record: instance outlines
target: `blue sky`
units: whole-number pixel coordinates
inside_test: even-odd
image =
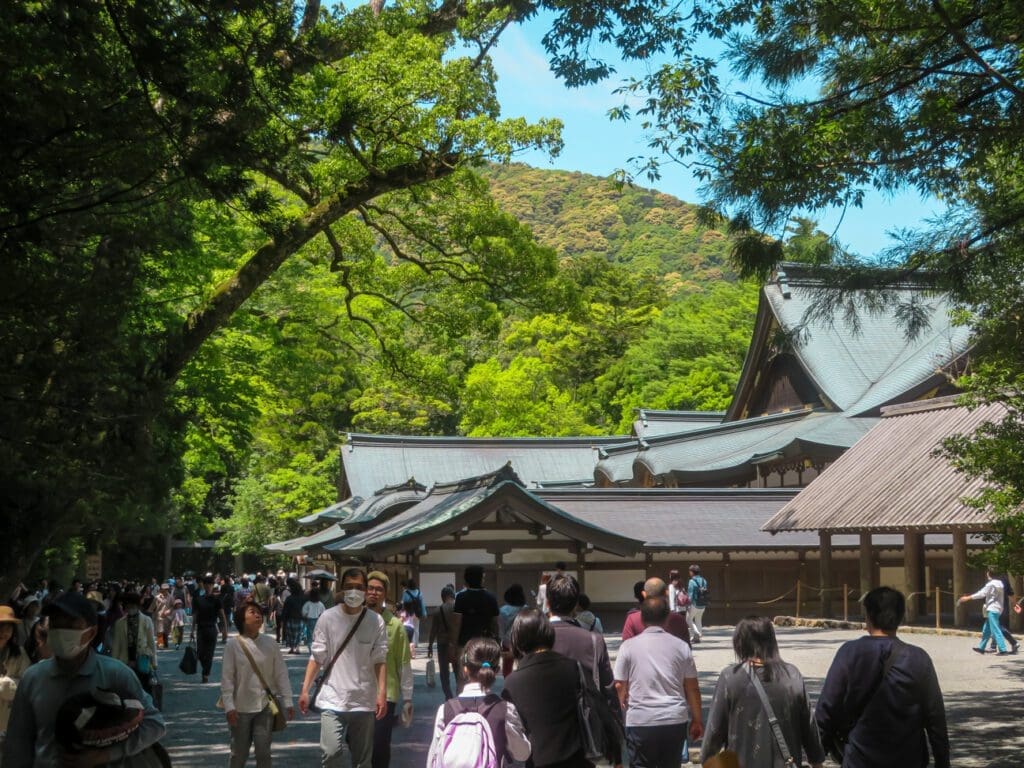
[[[631,65],[605,82],[585,88],[567,89],[551,74],[540,42],[544,29],[543,20],[536,20],[526,26],[509,28],[491,54],[499,76],[498,95],[505,116],[523,116],[530,119],[555,116],[564,122],[563,138],[566,145],[560,155],[552,160],[541,152],[523,153],[516,159],[537,167],[579,171],[605,177],[619,169],[627,168],[630,157],[649,153],[644,136],[638,124],[609,121],[607,111],[622,102],[613,92],[624,74],[642,72],[642,65]],[[817,221],[823,231],[834,233],[841,244],[864,257],[872,256],[893,243],[887,233],[901,228],[914,227],[942,209],[936,200],[923,200],[914,190],[893,197],[870,192],[862,209],[803,212]],[[638,184],[654,187],[688,202],[699,202],[698,185],[686,168],[668,163],[663,169],[661,179],[652,183],[643,178],[636,179]]]

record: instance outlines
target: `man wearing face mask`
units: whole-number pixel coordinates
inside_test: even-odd
[[[1,763],[6,768],[87,768],[101,765],[132,766],[132,757],[158,741],[165,731],[163,719],[133,671],[119,661],[96,653],[90,646],[98,628],[96,610],[81,593],[67,592],[45,608],[44,615],[49,617],[48,644],[54,656],[30,667],[21,678],[13,704]],[[69,697],[91,692],[96,689],[117,691],[126,698],[139,700],[145,707],[143,721],[125,740],[104,748],[85,749],[74,753],[65,752],[58,743],[55,729],[58,710]]]
[[[324,680],[314,704],[321,714],[321,768],[341,768],[343,755],[343,745],[348,744],[352,768],[371,768],[375,719],[382,719],[387,713],[387,692],[386,661],[388,647],[384,620],[377,613],[365,607],[367,581],[365,573],[360,568],[350,568],[341,575],[341,602],[325,611],[317,621],[313,634],[311,659],[308,663],[298,704],[303,715],[309,710],[313,682],[322,667]]]
[[[154,626],[152,620],[140,612],[141,595],[131,592],[122,596],[126,614],[116,621],[112,630],[111,655],[128,666],[135,672],[147,693],[152,693],[151,683],[157,667],[156,644]]]
[[[385,607],[385,603],[389,580],[387,575],[380,571],[372,571],[367,576],[366,606],[380,615],[386,626],[388,649],[386,662],[387,678],[387,714],[375,722],[372,768],[388,768],[390,762],[392,730],[398,715],[398,704],[402,700],[401,718],[404,723],[411,723],[412,713],[413,679],[410,647],[403,623],[393,612]]]

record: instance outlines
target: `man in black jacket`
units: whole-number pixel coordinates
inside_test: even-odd
[[[573,618],[580,592],[578,581],[572,576],[563,574],[554,576],[547,584],[547,598],[550,614],[550,620],[555,632],[554,651],[580,663],[589,679],[594,681],[596,687],[603,692],[612,716],[621,724],[622,715],[614,685],[614,678],[604,637],[598,633],[587,630],[577,624]],[[615,764],[622,763],[617,744],[612,759]]]
[[[863,602],[868,635],[840,646],[827,675],[815,712],[824,747],[846,768],[923,768],[929,764],[929,746],[937,768],[950,768],[950,753],[943,698],[931,659],[922,648],[904,643],[895,636],[905,614],[905,598],[898,592],[886,586],[866,593]]]

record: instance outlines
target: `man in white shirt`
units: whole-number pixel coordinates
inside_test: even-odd
[[[615,665],[615,683],[622,707],[626,710],[626,740],[631,766],[638,768],[678,768],[684,740],[688,737],[696,742],[703,734],[700,694],[696,669],[691,650],[686,643],[665,631],[664,625],[669,613],[667,601],[661,597],[645,598],[641,606],[644,631],[622,644]]]
[[[304,715],[309,709],[311,687],[319,670],[325,667],[325,679],[315,703],[321,714],[321,764],[323,768],[341,768],[343,744],[347,744],[351,755],[352,768],[370,768],[373,749],[374,722],[387,714],[386,677],[387,640],[384,621],[377,613],[364,607],[367,582],[365,573],[359,568],[350,568],[343,573],[341,581],[342,602],[324,612],[314,628],[311,659],[308,664],[298,705]]]
[[[962,603],[973,600],[983,600],[983,622],[982,637],[980,645],[972,650],[980,654],[984,654],[986,645],[989,641],[990,637],[995,639],[998,650],[997,655],[1009,655],[1000,624],[1000,620],[1004,599],[1004,588],[1001,580],[994,575],[991,570],[986,570],[987,583],[979,591],[971,595],[963,595],[958,601]]]

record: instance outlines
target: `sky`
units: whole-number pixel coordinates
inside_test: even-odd
[[[599,84],[583,88],[568,89],[551,74],[540,41],[544,31],[543,19],[506,30],[491,56],[499,78],[497,88],[504,117],[522,116],[534,120],[545,117],[562,119],[564,148],[554,160],[538,150],[521,153],[514,159],[536,167],[578,171],[605,177],[620,169],[629,169],[629,158],[649,153],[642,130],[637,123],[612,122],[607,116],[608,110],[622,102],[613,92],[624,74],[642,72],[641,65],[620,68],[620,73]],[[889,232],[918,225],[942,210],[936,200],[925,200],[912,190],[894,197],[871,192],[861,209],[810,211],[800,213],[817,221],[820,229],[835,236],[840,244],[862,257],[870,258],[892,244]],[[657,189],[691,203],[702,203],[697,184],[688,170],[679,165],[665,164],[661,179],[652,182],[641,176],[635,180],[638,185]]]

